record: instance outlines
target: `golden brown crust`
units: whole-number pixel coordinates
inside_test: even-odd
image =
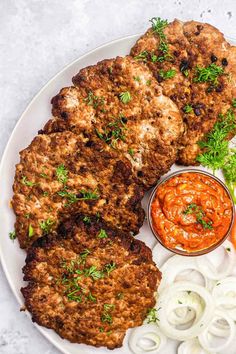
[[[170,61],[157,62],[153,63],[149,54],[146,62],[149,68],[152,70],[163,89],[163,93],[172,99],[177,105],[182,115],[185,128],[184,133],[180,141],[179,162],[186,165],[192,165],[196,164],[196,158],[200,151],[197,143],[212,129],[218,117],[219,113],[225,113],[230,106],[233,98],[236,97],[236,71],[235,67],[236,57],[236,48],[230,45],[224,38],[223,34],[216,28],[208,24],[194,21],[184,22],[175,20],[166,27],[164,31],[169,45],[169,51],[172,56]],[[218,84],[211,89],[209,83],[193,82],[196,75],[196,66],[206,67],[213,62],[224,69],[224,75],[218,77]],[[159,45],[159,36],[149,29],[137,42],[131,51],[131,55],[136,56],[141,52],[146,50],[151,53],[159,55],[158,49]],[[165,71],[173,69],[177,72],[174,78],[166,80],[160,79],[160,69]],[[195,110],[190,114],[186,114],[183,110],[187,104],[192,106]],[[180,69],[182,67],[188,70],[188,76],[185,76]]]
[[[16,215],[16,222],[15,227],[21,248],[28,247],[33,241],[42,235],[43,231],[39,224],[50,219],[51,224],[51,231],[55,229],[59,222],[68,215],[75,212],[81,212],[86,215],[99,213],[107,222],[128,232],[137,233],[142,225],[144,217],[144,212],[141,206],[141,200],[143,196],[143,192],[133,177],[130,162],[112,150],[98,138],[75,134],[68,131],[60,133],[53,133],[49,135],[38,135],[28,147],[20,153],[21,158],[20,162],[16,167],[12,205]],[[57,168],[63,165],[68,172],[65,185],[58,180],[56,173]],[[95,199],[82,200],[82,190],[95,193]],[[79,199],[73,201],[74,196]],[[30,228],[32,233],[29,238]],[[59,195],[62,191],[64,195]]]
[[[73,79],[74,86],[62,89],[59,94],[52,99],[54,118],[46,124],[43,131],[47,133],[68,129],[74,132],[87,131],[97,134],[111,146],[119,151],[130,160],[134,173],[146,189],[154,185],[160,176],[167,172],[176,159],[177,148],[176,143],[183,131],[183,123],[176,105],[168,98],[163,95],[160,87],[150,71],[145,65],[138,63],[130,57],[117,57],[116,59],[104,60],[95,65],[82,69]],[[127,103],[123,102],[120,95],[126,92],[130,93],[130,99]],[[114,135],[120,127],[122,130],[118,137]],[[117,124],[118,129],[113,128]]]
[[[29,281],[28,285],[22,289],[26,306],[32,315],[32,320],[45,327],[54,329],[61,337],[77,343],[83,343],[95,346],[104,346],[113,349],[121,346],[127,329],[133,327],[141,325],[149,309],[155,305],[155,299],[154,294],[162,276],[152,260],[151,250],[141,241],[136,240],[129,235],[110,227],[102,221],[98,221],[92,216],[90,225],[86,225],[83,221],[83,215],[77,215],[60,226],[57,238],[52,235],[39,239],[28,251],[24,273],[24,280]],[[79,276],[75,283],[81,288],[74,293],[75,298],[71,299],[69,293],[72,289],[69,282]],[[86,271],[95,265],[97,270],[103,273],[99,279],[95,279]],[[100,239],[98,235],[101,229],[105,231],[108,237]],[[112,264],[114,269],[107,273],[105,270],[108,264]],[[82,259],[81,254],[87,249],[87,256]],[[105,304],[111,305],[104,311]],[[104,317],[106,312],[110,317]]]

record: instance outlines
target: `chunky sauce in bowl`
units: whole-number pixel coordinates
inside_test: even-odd
[[[226,236],[231,226],[233,217],[233,205],[230,197],[225,188],[215,179],[203,173],[195,172],[184,172],[175,175],[169,178],[157,187],[151,202],[150,209],[151,223],[154,232],[164,246],[170,249],[178,249],[189,252],[197,252],[208,248],[216,244]]]

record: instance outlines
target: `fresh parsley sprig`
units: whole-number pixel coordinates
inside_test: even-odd
[[[224,165],[225,159],[229,154],[229,143],[227,139],[228,134],[232,132],[236,129],[235,116],[234,112],[230,108],[225,115],[220,115],[218,120],[214,126],[211,132],[207,134],[205,140],[199,142],[200,149],[203,149],[203,153],[199,154],[196,161],[200,162],[204,166],[210,168],[215,172],[217,169],[221,169]]]
[[[194,78],[194,82],[207,82],[215,86],[218,84],[218,77],[223,75],[224,73],[224,68],[216,65],[216,64],[213,63],[206,67],[202,67],[198,66],[196,68],[196,73]]]
[[[236,197],[235,193],[236,183],[236,151],[234,150],[232,150],[230,154],[227,157],[224,165],[222,169],[226,184],[231,194],[233,200],[236,205]]]

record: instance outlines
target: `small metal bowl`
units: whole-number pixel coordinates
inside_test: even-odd
[[[165,248],[170,251],[177,254],[185,256],[198,256],[209,253],[215,249],[219,246],[226,240],[230,233],[234,222],[235,216],[235,207],[230,192],[226,186],[221,180],[210,173],[197,169],[184,169],[175,172],[169,175],[158,183],[154,188],[151,194],[148,205],[148,222],[151,229],[158,242]],[[224,237],[214,244],[207,248],[197,251],[193,251],[193,252],[178,248],[170,248],[165,245],[162,240],[160,236],[156,233],[152,224],[151,208],[153,200],[156,194],[158,187],[173,177],[185,173],[193,173],[202,174],[207,176],[213,179],[217,182],[223,187],[230,199],[232,207],[232,217],[230,225],[227,232]]]

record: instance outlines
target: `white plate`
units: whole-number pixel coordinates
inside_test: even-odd
[[[48,82],[32,101],[22,115],[15,128],[9,140],[3,156],[0,168],[0,189],[1,193],[0,208],[0,255],[3,268],[10,286],[20,305],[24,303],[20,288],[25,285],[22,279],[22,274],[21,270],[25,261],[25,252],[19,248],[17,240],[13,243],[9,238],[9,232],[14,229],[15,216],[9,205],[12,195],[12,187],[15,170],[15,165],[19,160],[18,152],[29,145],[38,130],[42,128],[51,115],[51,108],[50,99],[59,92],[62,87],[71,85],[71,78],[82,68],[95,63],[106,58],[111,58],[126,55],[139,36],[138,34],[113,41],[92,51],[78,59],[69,65]],[[111,351],[102,348],[97,349],[89,346],[74,344],[62,339],[53,331],[36,325],[39,331],[62,352],[66,354],[76,354],[111,353]],[[155,245],[155,240],[147,224],[144,224],[137,238],[144,240],[151,247]],[[131,353],[127,344],[128,335],[127,334],[122,348],[112,351],[115,354],[126,354]],[[177,344],[170,340],[165,348],[165,354],[176,354],[176,348]],[[145,208],[147,204],[148,196],[147,195],[143,202]],[[172,166],[172,171],[182,168],[180,167]]]

